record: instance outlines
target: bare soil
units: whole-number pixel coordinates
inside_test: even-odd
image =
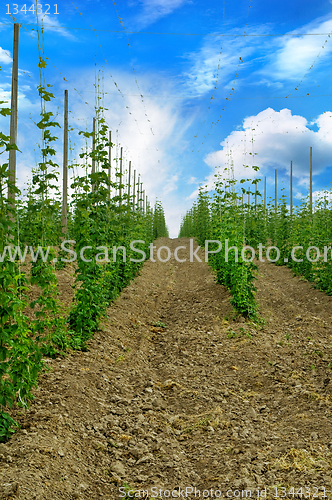
[[[276,491],[283,498],[300,498],[300,493],[291,495],[303,487],[303,498],[321,498],[325,487],[325,498],[331,499],[332,453],[331,433],[332,407],[332,299],[297,277],[287,268],[260,263],[257,283],[260,314],[267,322],[258,326],[234,316],[228,291],[216,283],[210,267],[205,262],[179,263],[172,258],[168,263],[146,261],[139,275],[109,308],[101,328],[90,343],[88,352],[73,352],[64,358],[46,361],[50,371],[42,374],[35,399],[27,411],[15,410],[11,413],[22,426],[8,443],[0,445],[0,498],[18,498],[27,500],[98,499],[112,500],[125,497],[119,490],[126,482],[135,491],[192,487],[202,491],[221,490],[221,498],[236,497],[235,491],[250,490],[253,498],[257,498],[257,490],[267,489],[266,498],[276,498]],[[71,296],[72,275],[65,269],[61,272],[60,289],[66,302]],[[187,239],[160,239],[156,244],[169,246],[190,245]]]

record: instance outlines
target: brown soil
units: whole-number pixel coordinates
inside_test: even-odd
[[[286,498],[293,497],[291,488],[303,488],[303,498],[316,498],[321,497],[325,486],[326,497],[331,499],[332,451],[331,437],[332,387],[329,364],[332,360],[332,299],[291,274],[291,270],[261,263],[257,284],[261,315],[267,323],[258,327],[241,319],[234,319],[228,291],[216,283],[210,268],[206,263],[178,263],[173,258],[167,263],[147,261],[139,275],[109,308],[101,329],[90,343],[88,352],[71,353],[65,358],[46,361],[51,371],[42,375],[35,400],[26,412],[13,411],[22,426],[8,443],[0,445],[0,498],[55,500],[61,499],[112,500],[120,497],[119,488],[126,482],[135,490],[166,489],[195,487],[199,490],[220,490],[222,499],[228,490],[251,490],[253,498],[257,498],[257,489],[267,488],[267,498],[275,498],[275,487],[286,487]],[[160,239],[157,244],[170,246],[189,245],[188,239]],[[62,285],[70,296],[69,279],[63,270]]]

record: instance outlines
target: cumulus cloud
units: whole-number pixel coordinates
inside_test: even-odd
[[[332,201],[332,192],[327,190],[315,190],[317,191],[313,191],[313,199],[315,202],[319,200],[323,202],[326,202],[331,203]]]
[[[233,167],[235,178],[239,179],[248,177],[253,178],[258,176],[252,167],[256,165],[260,167],[260,174],[267,175],[271,174],[275,168],[284,172],[289,172],[291,159],[293,163],[293,174],[299,184],[307,182],[309,174],[309,148],[313,145],[313,174],[316,175],[321,173],[332,164],[332,112],[326,112],[320,115],[310,124],[303,116],[293,114],[286,108],[279,111],[268,108],[256,115],[245,118],[242,125],[242,129],[231,132],[221,143],[222,148],[207,155],[205,159],[206,164],[211,167],[219,166],[221,169]],[[316,123],[318,130],[314,131],[308,127]],[[213,174],[209,179],[210,186],[213,186]]]

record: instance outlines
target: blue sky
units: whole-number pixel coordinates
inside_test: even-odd
[[[77,158],[83,144],[78,130],[90,130],[95,102],[95,79],[99,77],[99,87],[104,93],[105,117],[112,131],[113,140],[123,147],[125,157],[141,175],[147,193],[152,202],[157,198],[163,202],[171,235],[177,235],[181,217],[194,201],[200,183],[212,187],[215,171],[233,165],[236,178],[258,175],[250,168],[252,164],[260,166],[260,177],[267,176],[269,196],[273,196],[274,169],[278,168],[278,187],[288,194],[290,160],[293,160],[294,196],[297,201],[307,189],[309,172],[309,148],[313,147],[314,190],[317,194],[326,187],[331,188],[332,142],[332,36],[332,2],[251,0],[242,1],[220,0],[135,0],[66,2],[58,0],[56,15],[54,3],[50,5],[49,14],[42,16],[44,23],[44,52],[48,58],[45,76],[56,98],[49,106],[61,123],[63,119],[63,90],[69,89],[72,159]],[[39,159],[40,134],[35,124],[40,108],[36,87],[39,83],[36,19],[32,12],[15,11],[15,4],[9,4],[9,10],[21,25],[19,55],[19,102],[18,145],[23,153],[18,153],[18,181],[21,189]],[[13,21],[4,3],[0,16],[0,100],[9,100],[10,94]],[[62,165],[61,133],[57,145],[57,162]],[[8,120],[0,119],[1,130],[8,133]],[[47,4],[40,4],[45,12]]]

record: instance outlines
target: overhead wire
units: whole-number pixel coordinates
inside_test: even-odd
[[[320,56],[323,50],[324,50],[332,32],[330,32],[322,47],[307,71],[302,78],[299,83],[295,88],[295,90],[298,90],[300,86],[303,82],[316,63]],[[305,94],[307,95],[299,96],[295,96],[291,94],[288,95],[284,97],[284,99],[297,98],[318,97],[332,97],[332,95],[315,95],[308,93]],[[257,124],[267,120],[271,118],[272,114],[262,120],[259,120]],[[314,142],[314,144],[321,141],[325,137],[328,132],[320,139]],[[305,132],[309,132],[311,130],[306,128]],[[326,80],[330,75],[330,74],[324,79]],[[331,128],[329,132],[332,131],[332,128]],[[270,98],[276,98],[274,97],[270,96],[272,97]],[[320,87],[320,85],[317,86]]]
[[[226,34],[225,33],[219,34],[212,34],[170,33],[137,32],[131,32],[126,30],[126,34],[136,33],[141,34],[180,35],[193,36],[234,37],[244,37],[242,36],[250,37],[285,36],[294,37],[301,36],[299,37],[310,36],[326,36],[329,38],[331,33],[292,33],[270,34],[248,34],[246,33],[242,35]],[[286,96],[248,97],[232,97],[232,99],[237,99],[241,100],[250,99],[282,99],[316,97],[331,97],[331,95],[312,95],[294,96],[290,94]],[[321,49],[320,51],[315,60],[296,88],[297,91],[298,88],[302,83],[319,58],[322,51]],[[185,96],[147,96],[150,97],[158,97],[182,99],[191,99]],[[87,31],[105,31],[117,33],[122,33],[122,31],[97,29],[92,28]],[[84,29],[82,28],[70,28],[48,25],[44,28],[52,27],[60,29]],[[74,86],[74,89],[85,103],[92,109],[90,105],[85,101],[78,90]],[[54,69],[57,69],[65,81],[68,81],[54,64]],[[137,94],[123,94],[118,88],[118,92],[124,96],[136,95]],[[26,30],[25,26],[31,26],[31,24],[27,24],[19,23]],[[322,48],[324,49],[328,39],[326,39]],[[210,99],[212,98],[196,97],[202,99]],[[218,98],[214,97],[214,99],[224,99],[229,100],[226,98]],[[13,23],[0,23],[3,25]],[[58,102],[63,106],[62,100]],[[82,94],[89,91],[81,91]],[[109,95],[113,93],[105,93]]]
[[[132,31],[127,30],[126,33],[129,34],[152,35],[162,35],[185,36],[191,36],[214,37],[276,37],[285,36],[292,37],[315,36],[326,36],[331,33],[287,33],[265,34],[256,33],[248,34],[231,34],[209,33],[187,33],[165,32],[154,32]],[[46,25],[50,28],[59,29],[87,31],[101,32],[105,32],[123,34],[123,30],[98,29],[90,27],[90,28],[73,27],[54,25]],[[37,23],[25,23],[24,26],[35,26]],[[0,25],[10,25],[13,23],[0,23]]]
[[[98,30],[93,28],[91,24],[87,21],[83,15],[79,10],[76,5],[72,2],[72,3],[79,14],[87,23],[94,32],[95,35],[98,40],[102,55],[105,62],[108,67],[108,62],[103,51],[103,49],[98,36],[97,34]],[[119,92],[123,99],[125,103],[126,103],[125,97],[119,86],[115,80],[111,72],[110,71],[110,76],[118,92]],[[127,112],[131,115],[135,122],[140,134],[143,136],[143,134],[140,129],[138,122],[138,120],[133,116],[131,110]],[[129,106],[125,105],[126,109],[130,110]],[[143,141],[146,147],[148,146],[146,144],[143,138]],[[157,147],[156,150],[158,151]]]
[[[210,98],[209,96],[209,104],[207,112],[207,115],[208,115],[211,109],[212,101],[214,99],[215,91],[216,93],[219,77],[219,73],[221,64],[221,60],[223,47],[221,44],[220,48],[219,57],[217,67],[216,76],[214,84],[214,87],[212,93]],[[203,122],[200,123],[199,126],[197,133],[194,136],[194,143],[192,151],[193,153],[195,149],[195,139],[197,138],[201,128],[206,122],[208,117],[206,116]],[[225,0],[223,0],[223,19],[222,23],[223,27],[223,32],[224,34],[225,24]]]
[[[81,94],[82,91],[80,91],[75,87],[71,85],[73,90],[76,92],[85,105],[87,105],[94,114],[94,110],[88,102],[84,100],[83,96]],[[63,74],[55,64],[47,58],[51,64],[58,72],[62,78],[65,82],[70,83],[69,81]],[[114,84],[118,91],[118,95],[120,94],[124,100],[125,94],[121,90],[119,86],[111,75]],[[145,149],[143,148],[129,148],[123,139],[122,134],[119,134],[122,144],[126,147],[128,151],[131,149]],[[137,119],[133,115],[132,117],[136,123],[140,135],[145,136],[140,129]],[[97,88],[95,91],[83,91],[85,93],[89,93],[98,94]],[[132,115],[130,108],[127,104],[125,106],[128,111],[128,115]],[[55,96],[56,99],[60,104],[63,108],[63,101]],[[28,34],[33,40],[33,37],[23,25],[23,27]],[[151,151],[145,143],[146,151]],[[16,18],[13,16],[11,16],[15,22],[17,22]],[[112,126],[109,125],[110,130],[114,131]],[[107,63],[105,56],[104,59],[107,65]],[[101,51],[103,46],[100,45]],[[155,148],[156,152],[159,149]],[[79,14],[83,17],[82,13]],[[106,94],[112,94],[110,93],[103,93]],[[92,28],[93,31],[97,31],[95,30]],[[71,111],[68,112],[71,113]],[[45,25],[48,26],[50,25]]]
[[[328,42],[328,39],[331,37],[332,31],[327,35],[327,38],[321,48],[318,54],[313,62],[305,74],[297,85],[296,84],[295,90],[298,91],[299,89],[299,88],[310,72],[316,63],[318,59],[319,59],[321,54],[325,48]],[[286,97],[288,98],[291,94],[288,94],[290,95]]]
[[[298,84],[296,85],[295,90],[298,91],[300,86],[303,82],[316,63],[318,59],[319,59],[322,52],[325,48],[328,41],[332,33],[331,31],[330,33],[326,35],[328,37],[325,41],[322,47],[307,71],[302,78]],[[319,96],[310,94],[310,93],[305,94],[307,95],[301,96],[294,96],[290,94],[284,97],[284,99],[310,97],[319,97]],[[268,117],[264,118],[264,119],[259,121],[259,122],[264,121],[271,118],[272,114]],[[322,97],[331,97],[331,95],[320,95],[321,98]],[[305,132],[309,132],[308,128]],[[324,79],[328,78],[329,74],[328,76]],[[320,85],[317,86],[320,87]],[[273,98],[275,97],[270,97]]]
[[[247,96],[239,97],[232,97],[232,100],[255,100],[278,99],[304,99],[313,98],[328,97],[332,97],[332,94],[312,94],[306,93],[308,94],[297,96],[299,95],[283,96],[273,96],[269,95],[263,96],[245,97]],[[178,99],[191,100],[195,99],[200,100],[210,100],[210,97],[196,96],[186,96],[154,94],[155,95],[146,95],[146,97],[153,98]],[[81,90],[80,90],[78,94],[91,93],[95,94],[95,91]],[[141,97],[137,94],[133,94],[123,93],[124,96],[137,97]],[[110,92],[104,92],[104,95],[110,95],[119,96],[119,94]],[[227,98],[223,97],[214,97],[214,100],[227,100]],[[30,92],[24,91],[24,95],[35,95],[35,92]],[[55,97],[63,107],[63,102],[55,96]],[[92,111],[94,109],[88,104],[90,103],[84,102],[89,106]],[[71,88],[77,92],[79,91],[75,87]],[[84,97],[80,96],[83,101],[84,101]],[[53,94],[57,93],[54,90]],[[21,72],[26,73],[25,70]],[[141,135],[145,135],[143,132]],[[56,70],[57,68],[54,66]]]
[[[295,88],[295,90],[298,90],[300,86],[303,82],[316,63],[325,47],[332,33],[331,31],[327,36],[327,38],[324,43],[318,54],[310,66],[308,70]],[[296,98],[319,97],[324,97],[323,95],[317,96],[307,93],[306,95],[300,96],[294,96],[290,94],[284,97],[282,97],[283,99]],[[264,121],[271,119],[273,113],[263,119],[258,121],[256,126]],[[328,132],[325,133],[323,137],[313,143],[316,144],[324,139],[328,133],[332,131],[332,127]],[[255,98],[246,98],[249,99],[261,99],[261,97],[257,97]],[[311,131],[307,127],[304,133]],[[279,98],[277,97],[271,96],[268,98]],[[332,95],[325,95],[325,97],[329,97]],[[240,99],[246,99],[244,98],[237,98]],[[217,124],[220,121],[218,120]]]
[[[69,83],[69,82],[64,76],[61,71],[57,68],[51,60],[47,57],[48,60],[51,64],[59,73],[65,82]],[[74,87],[72,87],[76,92],[84,103],[93,111],[91,107],[88,102],[84,101],[84,99],[81,95],[79,91]],[[24,29],[30,37],[34,40],[34,38],[29,31],[28,31],[23,23],[19,23],[20,27],[24,26],[23,27]],[[55,97],[60,103],[63,108],[63,100],[62,102],[59,98]],[[10,15],[15,22],[19,21],[12,15]],[[29,93],[25,92],[25,94],[30,95],[35,93]],[[34,26],[37,24],[33,24]],[[30,75],[27,76],[30,77]]]
[[[81,92],[77,90],[73,85],[72,88],[79,96],[84,103],[86,105],[90,108],[93,113],[95,111],[94,110],[87,101],[84,101],[84,99],[81,94]],[[63,75],[61,71],[52,62],[47,58],[51,64],[59,73],[65,82],[70,83]],[[23,27],[30,37],[33,39],[33,37],[28,31],[23,24],[20,23],[20,26]],[[58,98],[58,97],[54,96],[57,101],[59,101],[60,105],[64,107],[63,101]],[[35,95],[35,93],[31,92],[25,92],[25,95]],[[83,91],[85,92],[97,94],[96,93],[95,91]],[[15,17],[11,15],[11,16],[16,23],[17,19]],[[110,125],[109,127],[111,130],[113,129]],[[23,73],[27,73],[24,70]],[[71,113],[70,109],[68,113]],[[10,56],[8,52],[6,53]],[[126,144],[123,141],[124,145]],[[141,135],[143,135],[142,132]]]
[[[132,57],[130,44],[127,31],[122,19],[119,15],[116,5],[115,1],[113,0],[113,2],[114,8],[121,26],[122,26],[123,29],[127,39],[127,44],[130,58]],[[132,66],[133,72],[136,85],[140,94],[142,105],[143,103],[144,112],[148,122],[151,123],[151,121],[148,117],[146,110],[146,107],[144,101],[144,97],[138,83],[135,69],[133,65]],[[150,128],[152,135],[154,135],[154,133],[151,125]]]
[[[85,105],[87,105],[94,114],[94,110],[87,101],[86,102],[81,94],[81,93],[76,87],[72,86],[72,88],[78,95]],[[50,59],[51,58],[47,57],[48,62],[56,69],[61,76],[65,82],[70,83],[68,79],[64,77],[63,73],[60,71]],[[55,99],[56,99],[62,108],[64,108],[64,104],[62,100],[56,96],[54,90],[53,93]],[[29,32],[23,24],[19,23],[20,27],[24,26],[23,27],[32,40],[34,40],[34,37]],[[24,92],[25,95],[36,95],[36,93],[32,92]],[[125,147],[129,149],[128,147],[123,140],[121,134],[119,134]],[[12,15],[10,15],[14,21],[15,22],[19,21]],[[94,94],[97,92],[93,91],[83,91],[85,92],[94,93]],[[113,127],[109,125],[109,129],[113,130]],[[73,111],[69,110],[69,114],[73,113],[71,112]],[[6,51],[9,56],[10,56],[10,53]],[[23,73],[28,73],[25,71],[23,71]],[[144,135],[141,133],[140,131],[141,135]],[[30,77],[30,75],[27,76]],[[43,27],[44,29],[44,24]]]
[[[228,97],[225,98],[226,101],[229,101],[231,96],[232,96],[235,91],[235,82],[237,77],[238,77],[240,66],[243,62],[242,58],[240,56],[239,59],[238,64],[237,66],[235,76],[232,82],[231,92],[229,93]],[[212,123],[210,132],[208,132],[207,135],[202,136],[205,140],[210,134],[210,133],[214,126],[218,124],[222,117],[221,113],[217,121]],[[246,22],[245,24],[244,31],[244,36],[246,36],[246,30],[248,25],[249,13],[251,8],[251,4],[249,3]],[[224,29],[224,12],[223,14],[223,31]],[[226,103],[225,103],[223,108],[222,109],[222,113],[225,109],[225,107]],[[208,114],[211,108],[211,104],[208,109]],[[211,99],[214,99],[214,95],[212,95]],[[201,147],[204,143],[204,140],[201,144]],[[205,123],[207,119],[205,119],[203,123]],[[216,88],[216,86],[214,90],[215,92]],[[248,1],[251,2],[251,0]]]

